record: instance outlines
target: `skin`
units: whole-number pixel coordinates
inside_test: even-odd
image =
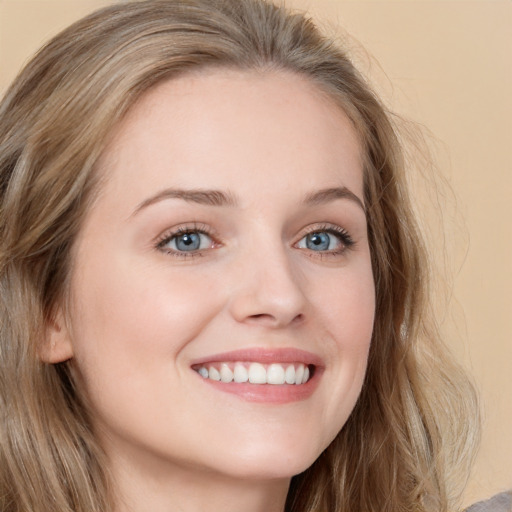
[[[342,428],[358,397],[364,377],[374,317],[374,288],[366,230],[360,146],[354,128],[346,115],[306,79],[282,72],[245,72],[218,70],[188,75],[158,85],[141,98],[113,134],[98,169],[106,178],[85,220],[74,249],[69,306],[52,329],[51,346],[46,357],[52,363],[70,358],[78,380],[88,398],[97,434],[109,458],[116,487],[118,511],[189,511],[217,507],[225,511],[282,511],[290,478],[308,467]],[[216,389],[190,368],[194,361],[211,355],[246,348],[268,349],[291,348],[312,352],[323,362],[315,390],[308,398],[284,403],[256,402]],[[229,204],[211,205],[158,194],[168,189],[216,189],[232,200]],[[192,229],[204,229],[201,250],[178,254],[171,235],[179,228]],[[333,250],[313,250],[305,243],[306,234],[337,228],[349,233],[353,246],[337,234],[327,233]],[[304,197],[332,187],[346,187],[354,196],[330,197],[306,205]]]

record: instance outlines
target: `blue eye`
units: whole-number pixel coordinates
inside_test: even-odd
[[[212,246],[212,239],[206,233],[199,231],[186,231],[184,232],[178,233],[168,237],[159,244],[160,248],[178,252],[190,252],[197,251],[209,248]]]
[[[300,240],[297,245],[298,248],[318,252],[341,252],[345,249],[353,245],[353,241],[345,230],[341,230],[329,228],[329,229],[318,230],[309,233]]]
[[[322,233],[314,233],[310,234],[305,237],[305,244],[308,249],[313,250],[322,251],[332,249],[333,241],[330,239],[334,238],[329,234],[324,232]]]

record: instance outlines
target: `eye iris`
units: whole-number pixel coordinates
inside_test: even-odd
[[[197,233],[185,233],[176,237],[176,246],[178,250],[183,251],[190,251],[199,249],[201,240],[200,239],[200,235]]]
[[[328,250],[330,243],[330,237],[328,233],[322,233],[318,232],[316,233],[312,233],[306,236],[306,245],[308,249],[315,250]]]

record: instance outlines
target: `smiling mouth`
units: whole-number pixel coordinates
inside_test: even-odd
[[[307,383],[314,374],[315,366],[302,363],[278,363],[264,364],[257,362],[217,362],[208,364],[194,365],[193,369],[205,379],[225,383],[246,383],[262,385],[264,384],[273,385],[302,385]]]

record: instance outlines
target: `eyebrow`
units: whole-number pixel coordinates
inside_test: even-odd
[[[220,207],[224,206],[235,207],[238,203],[236,198],[233,194],[217,190],[193,189],[180,189],[170,188],[162,191],[140,203],[134,211],[132,215],[136,214],[141,210],[155,203],[168,199],[180,199],[185,201],[203,205]],[[346,187],[342,186],[323,189],[313,193],[307,194],[303,200],[303,203],[309,206],[314,206],[324,204],[339,199],[347,199],[355,203],[365,212],[365,206],[361,199]]]
[[[134,211],[132,215],[134,215],[143,209],[155,203],[168,199],[180,199],[189,202],[210,206],[236,206],[237,202],[235,198],[230,194],[217,190],[189,189],[172,189],[166,189],[140,203]]]
[[[339,199],[347,199],[352,201],[358,205],[366,213],[366,209],[362,200],[358,196],[345,186],[341,187],[336,187],[328,188],[309,194],[305,198],[304,203],[313,206],[330,202]]]

